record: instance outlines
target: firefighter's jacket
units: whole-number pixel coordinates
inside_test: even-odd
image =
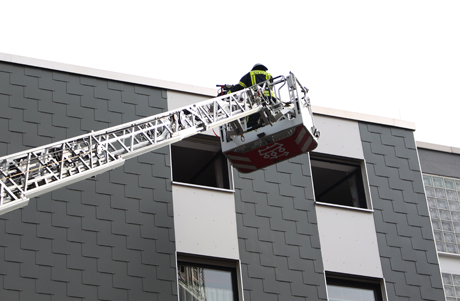
[[[229,91],[230,93],[238,91],[255,85],[268,80],[271,82],[273,81],[271,74],[265,71],[259,70],[252,70],[246,74],[241,78],[239,83],[236,85]],[[268,90],[264,92],[265,96],[274,96],[272,92]]]

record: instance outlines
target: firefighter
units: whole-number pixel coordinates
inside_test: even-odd
[[[240,80],[238,84],[232,87],[229,91],[229,93],[237,92],[238,91],[250,87],[268,80],[268,81],[272,82],[272,78],[271,74],[267,72],[268,68],[264,65],[257,62],[253,67],[251,71],[244,75]],[[256,113],[251,115],[247,119],[247,126],[248,130],[256,129],[261,126],[259,123],[260,113]],[[264,91],[264,96],[274,98],[273,92],[269,88]]]
[[[258,63],[253,66],[252,70],[243,76],[238,84],[234,86],[230,89],[230,93],[238,91],[248,87],[253,86],[260,83],[268,80],[272,80],[272,78],[271,74],[267,72],[268,68],[265,65]]]

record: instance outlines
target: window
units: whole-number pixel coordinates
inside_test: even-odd
[[[227,160],[221,150],[219,138],[205,135],[198,135],[176,143],[171,146],[173,181],[195,185],[205,186],[224,189],[231,189],[231,171]]]
[[[460,254],[460,179],[450,178],[424,174],[423,177],[426,195],[430,212],[437,250],[441,252]]]
[[[315,196],[315,200],[319,202],[345,206],[361,208],[369,208],[366,198],[365,188],[363,174],[363,164],[362,162],[322,156],[312,155],[311,160],[312,175],[314,184]]]
[[[460,299],[460,275],[446,273],[442,273],[442,275],[444,286],[444,291],[446,296],[446,300],[449,301],[459,301]]]
[[[237,301],[238,297],[236,279],[236,269],[230,263],[224,264],[224,266],[205,264],[205,260],[198,260],[194,262],[188,261],[178,261],[179,301]]]
[[[327,276],[327,283],[328,301],[382,301],[382,295],[380,285],[380,279],[359,278],[343,276],[334,276],[336,277]]]

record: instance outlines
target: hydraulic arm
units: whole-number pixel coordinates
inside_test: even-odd
[[[233,123],[237,129],[240,120],[244,120],[247,115],[269,110],[273,116],[283,114],[283,105],[275,104],[264,97],[263,91],[267,89],[274,89],[278,86],[283,86],[288,81],[295,84],[295,75],[291,74],[287,77],[279,77],[272,83],[267,82],[238,92],[221,96],[181,108],[103,130],[86,134],[40,147],[9,155],[0,158],[0,215],[28,204],[29,199],[70,184],[96,175],[121,166],[125,160],[173,143],[188,137],[215,127]],[[291,84],[289,97],[293,99],[296,87]]]

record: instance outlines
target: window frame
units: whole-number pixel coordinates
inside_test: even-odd
[[[454,239],[446,239],[446,237],[455,237],[459,232],[457,231],[459,222],[457,220],[460,211],[457,209],[452,209],[453,203],[460,203],[460,178],[453,177],[422,172],[422,177],[425,196],[430,217],[430,222],[433,230],[434,240],[438,254],[442,254],[448,256],[460,257],[460,244]],[[457,194],[457,201],[449,197],[449,190]],[[438,186],[434,181],[435,179],[442,180],[442,186]],[[447,187],[446,183],[447,181],[452,182],[455,187]],[[449,245],[456,250],[454,253],[449,249]],[[440,196],[440,192],[446,192],[445,197]],[[441,201],[444,201],[445,206],[440,206]],[[430,179],[431,184],[427,184],[427,178]]]
[[[184,254],[177,254],[177,272],[178,298],[180,298],[179,293],[179,270],[181,265],[215,270],[222,271],[230,272],[232,281],[233,301],[239,301],[241,297],[240,294],[239,275],[238,262],[233,260],[210,257],[204,256]]]
[[[371,195],[366,164],[366,161],[363,159],[352,158],[313,152],[309,154],[309,159],[311,174],[312,182],[313,186],[314,198],[316,204],[321,205],[337,207],[348,209],[358,210],[370,212],[374,212],[373,208]],[[314,161],[318,162],[329,163],[333,165],[351,166],[356,168],[359,172],[358,178],[361,180],[358,184],[358,188],[362,190],[359,192],[360,198],[364,198],[359,202],[365,205],[365,207],[358,207],[328,202],[322,202],[317,200],[317,195],[315,189],[315,178],[313,170],[314,165]],[[331,186],[335,186],[335,184]]]
[[[172,184],[207,189],[229,192],[234,192],[234,185],[233,168],[228,160],[222,152],[220,141],[219,137],[203,134],[198,134],[170,145],[170,152],[171,176]],[[227,182],[221,187],[210,185],[198,184],[180,180],[174,179],[174,173],[175,169],[174,167],[173,148],[187,148],[196,150],[209,152],[213,151],[218,153],[214,156],[215,157],[204,165],[211,164],[214,158],[218,156],[219,155],[221,160],[225,160],[224,166],[222,166],[222,181]],[[227,171],[223,170],[226,166]],[[224,187],[228,184],[228,188]]]
[[[342,287],[362,289],[373,290],[374,292],[375,301],[382,301],[387,300],[385,294],[385,286],[384,279],[377,278],[346,274],[330,272],[325,272],[326,283],[326,287],[328,295],[328,300],[336,300],[334,299],[330,299],[328,287],[329,285],[333,285]]]

